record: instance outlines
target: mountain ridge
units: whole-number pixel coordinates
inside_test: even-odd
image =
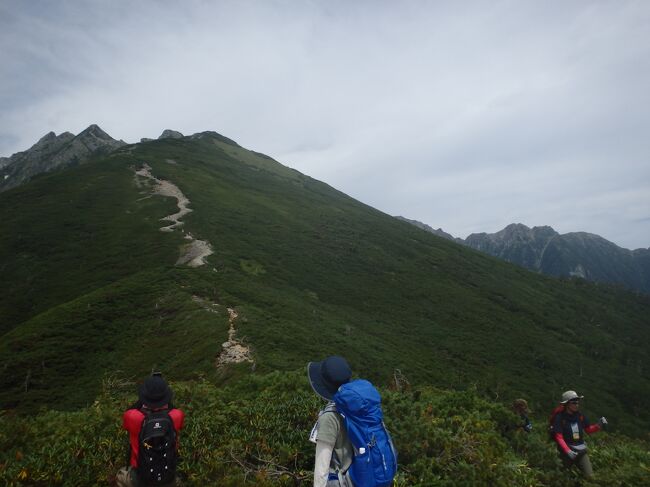
[[[646,298],[614,288],[577,281],[562,281],[535,274],[429,234],[351,198],[328,185],[225,140],[213,131],[192,137],[168,138],[125,146],[85,164],[51,172],[0,195],[0,258],[4,291],[0,296],[0,368],[0,405],[28,413],[38,404],[53,403],[64,409],[75,409],[95,400],[104,374],[122,370],[140,377],[153,369],[167,371],[173,380],[209,380],[218,384],[233,382],[244,376],[297,369],[315,358],[335,353],[348,357],[355,371],[382,385],[399,370],[411,383],[463,389],[474,386],[491,398],[528,397],[533,405],[553,403],[562,389],[577,388],[628,431],[638,431],[650,424],[648,401],[650,384],[644,360],[649,341],[647,322],[650,304]],[[216,367],[229,335],[229,308],[237,313],[237,339],[250,350],[254,362]],[[137,177],[146,164],[155,180],[172,183],[191,202],[180,226],[164,232],[167,217],[179,211],[178,199],[154,193],[154,179]],[[188,242],[187,234],[211,244],[214,251],[202,266],[192,268],[178,261]]]
[[[646,293],[650,293],[650,248],[626,249],[598,235],[587,232],[572,232],[560,234],[550,226],[536,226],[531,228],[521,223],[513,223],[494,233],[483,232],[470,234],[466,239],[456,238],[440,229],[434,230],[429,226],[416,221],[397,217],[431,233],[534,271],[557,277],[577,277],[596,282],[603,282],[622,285]]]
[[[121,140],[114,139],[96,124],[92,124],[75,136],[70,132],[64,132],[57,136],[55,132],[51,131],[46,134],[27,150],[18,152],[8,157],[0,157],[0,192],[22,185],[40,174],[84,163],[94,157],[101,157],[129,144]],[[164,129],[157,140],[170,139],[199,139],[203,137],[210,137],[237,148],[242,148],[236,142],[214,131],[205,131],[186,136],[180,132],[172,129]],[[157,139],[142,138],[139,143],[151,142]],[[257,152],[257,155],[273,160],[268,156]]]

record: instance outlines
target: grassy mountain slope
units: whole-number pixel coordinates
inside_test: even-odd
[[[150,198],[138,192],[134,184],[134,174],[125,167],[122,161],[111,160],[82,166],[69,171],[40,176],[32,183],[15,189],[0,196],[2,219],[0,237],[0,261],[3,290],[0,300],[0,333],[5,332],[34,315],[133,273],[164,264],[173,265],[181,238],[177,234],[162,235],[157,229],[161,226],[158,215],[172,213],[176,204],[172,199]]]
[[[549,409],[563,389],[576,389],[588,396],[587,413],[609,415],[618,430],[639,434],[650,427],[650,379],[646,354],[650,344],[649,299],[603,286],[543,277],[444,240],[370,208],[324,184],[208,132],[199,137],[153,141],[123,148],[103,160],[64,172],[48,175],[0,196],[0,245],[3,287],[0,309],[3,335],[0,341],[0,405],[27,411],[49,402],[71,409],[91,402],[99,391],[101,373],[119,370],[136,378],[156,366],[176,380],[204,377],[219,382],[250,373],[247,364],[216,371],[213,362],[227,336],[227,306],[238,309],[237,332],[254,351],[256,373],[293,369],[332,353],[346,355],[358,373],[384,385],[398,368],[413,383],[460,389],[476,386],[480,392],[508,403],[515,395],[529,398],[536,409]],[[183,239],[179,232],[159,233],[160,218],[174,212],[174,200],[148,194],[135,184],[133,168],[148,163],[156,177],[173,181],[190,200],[194,211],[184,218],[186,231],[211,243],[216,252],[201,269],[174,268]],[[220,304],[217,314],[205,310],[200,300]]]

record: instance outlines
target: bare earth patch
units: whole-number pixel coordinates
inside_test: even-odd
[[[174,214],[162,218],[161,221],[168,221],[172,224],[159,229],[164,232],[171,232],[183,226],[182,218],[193,210],[189,208],[190,201],[180,190],[176,185],[166,180],[161,180],[154,177],[151,172],[151,167],[145,163],[141,169],[135,171],[136,176],[136,184],[141,187],[140,181],[137,177],[138,176],[148,179],[153,183],[153,194],[176,198],[179,211]],[[197,267],[205,264],[208,256],[214,253],[210,242],[195,239],[191,234],[181,230],[185,235],[185,239],[189,240],[188,244],[181,246],[181,254],[175,265],[187,265],[190,267]]]
[[[230,363],[253,362],[250,349],[239,341],[236,337],[236,330],[234,324],[238,316],[237,312],[232,308],[227,308],[229,315],[229,321],[230,325],[228,341],[224,342],[222,345],[222,351],[217,360],[216,367],[218,368]]]
[[[228,340],[222,344],[222,349],[214,365],[219,368],[231,363],[254,362],[250,348],[243,344],[240,340],[236,338],[236,333],[235,322],[238,317],[237,312],[232,308],[227,308],[229,315],[229,327]],[[192,299],[208,312],[219,314],[220,305],[194,295]]]

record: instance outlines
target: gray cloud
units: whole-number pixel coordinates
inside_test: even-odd
[[[0,156],[23,150],[49,130],[77,132],[96,122],[113,136],[131,142],[158,135],[165,127],[188,133],[212,129],[330,184],[387,213],[408,216],[462,237],[474,231],[496,231],[511,222],[554,226],[559,232],[590,231],[629,248],[650,246],[650,223],[645,219],[650,209],[650,92],[650,4],[642,1],[600,2],[423,2],[298,2],[106,1],[24,2],[7,0],[0,7]]]

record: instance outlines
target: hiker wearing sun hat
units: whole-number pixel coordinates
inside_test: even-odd
[[[153,373],[138,387],[138,400],[126,410],[123,416],[123,428],[129,432],[129,443],[127,461],[127,466],[120,469],[116,476],[117,487],[137,487],[147,485],[174,486],[176,482],[176,468],[179,433],[183,426],[184,413],[172,405],[173,392],[160,373]]]
[[[310,435],[310,441],[316,443],[316,447],[314,471],[314,487],[352,487],[349,476],[344,474],[349,468],[352,462],[354,453],[343,420],[337,411],[333,398],[340,386],[351,381],[351,370],[346,360],[338,356],[331,356],[321,361],[308,363],[307,369],[309,381],[315,393],[328,403],[319,413],[318,421],[314,426]]]
[[[397,453],[384,423],[380,392],[368,381],[363,379],[351,380],[351,370],[346,360],[338,356],[331,356],[320,362],[312,362],[308,364],[308,377],[313,390],[328,403],[320,412],[318,420],[311,432],[310,440],[316,444],[314,475],[314,487],[388,487],[392,485],[397,471]]]
[[[574,464],[580,469],[585,477],[591,477],[593,473],[592,466],[587,451],[587,446],[584,440],[585,433],[590,434],[601,430],[607,423],[606,418],[601,417],[596,424],[591,424],[583,413],[579,412],[579,405],[583,397],[571,389],[562,393],[560,404],[553,412],[550,419],[550,430],[551,436],[556,443],[561,460],[566,468],[571,468]]]

